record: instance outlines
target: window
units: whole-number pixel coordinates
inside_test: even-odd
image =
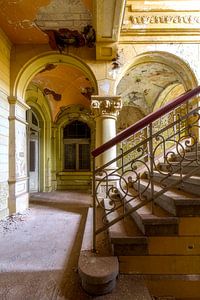
[[[35,148],[36,144],[35,146],[36,142],[34,141],[30,141],[30,168],[29,166],[30,172],[35,172],[36,164],[36,146]]]
[[[66,126],[63,131],[64,147],[64,170],[71,170],[78,171],[90,170],[90,129],[87,124],[84,123],[79,121],[74,121]]]

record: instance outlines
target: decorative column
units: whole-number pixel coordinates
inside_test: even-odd
[[[96,148],[100,146],[116,136],[116,122],[117,116],[122,106],[122,102],[121,101],[120,96],[100,96],[94,95],[96,96],[91,96],[91,109],[96,121]],[[116,157],[116,146],[112,147],[97,157],[96,162],[96,167],[100,167],[110,161]],[[116,169],[116,163],[114,163],[108,167],[112,170]]]
[[[29,200],[28,184],[27,163],[27,132],[26,111],[30,108],[27,104],[19,100],[15,97],[7,97],[10,105],[9,128],[9,184],[9,199],[8,197],[9,214],[13,213],[20,212],[28,208]]]

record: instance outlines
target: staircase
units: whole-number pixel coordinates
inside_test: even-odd
[[[200,177],[196,176],[192,176],[176,187],[170,188],[164,193],[157,197],[154,202],[150,202],[133,212],[126,218],[108,228],[113,250],[113,255],[118,256],[120,264],[120,270],[122,273],[143,274],[200,274],[200,202],[199,189]],[[143,201],[148,200],[151,196],[151,189],[149,185],[149,179],[146,173],[140,181],[140,190],[142,190],[142,197],[134,196],[138,194],[137,186],[133,184],[128,190],[128,194],[125,199],[125,211],[128,212]],[[155,194],[161,192],[164,184],[173,184],[177,177],[181,176],[178,173],[164,180],[165,174],[154,169],[153,178]],[[120,211],[116,210],[108,215],[108,223],[119,217]],[[107,211],[110,209],[110,199],[104,199],[104,205]],[[195,151],[191,151],[192,158],[196,156]],[[162,171],[164,163],[159,166]]]
[[[146,282],[151,294],[157,297],[169,296],[173,299],[200,299],[200,151],[198,131],[199,127],[199,109],[198,102],[193,98],[200,93],[200,86],[176,99],[154,113],[135,124],[117,136],[113,140],[93,151],[95,158],[115,144],[121,152],[116,158],[95,170],[93,177],[94,205],[94,216],[97,211],[97,207],[101,207],[104,211],[101,226],[97,228],[94,217],[94,248],[97,235],[107,230],[112,248],[112,255],[118,257],[120,273],[140,275],[146,276]],[[118,166],[117,170],[110,171],[109,167],[115,160]],[[156,288],[155,279],[156,277],[160,284]]]

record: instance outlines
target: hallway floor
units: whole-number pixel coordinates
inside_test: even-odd
[[[102,296],[94,297],[88,295],[82,290],[77,270],[77,266],[82,240],[88,207],[90,206],[92,200],[90,195],[83,192],[72,191],[68,192],[36,193],[32,195],[32,201],[30,207],[25,213],[14,215],[0,222],[0,300],[59,300],[63,299],[84,300],[88,299],[111,300],[109,299],[122,300],[146,300],[142,295],[141,285],[134,282],[131,276],[120,276],[115,290],[110,294]]]

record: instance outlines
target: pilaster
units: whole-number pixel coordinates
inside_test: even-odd
[[[9,124],[9,181],[8,179],[9,187],[9,196],[8,200],[9,212],[12,213],[20,212],[28,208],[29,192],[28,192],[27,153],[27,132],[26,111],[30,107],[25,103],[15,97],[7,97],[10,105]]]

